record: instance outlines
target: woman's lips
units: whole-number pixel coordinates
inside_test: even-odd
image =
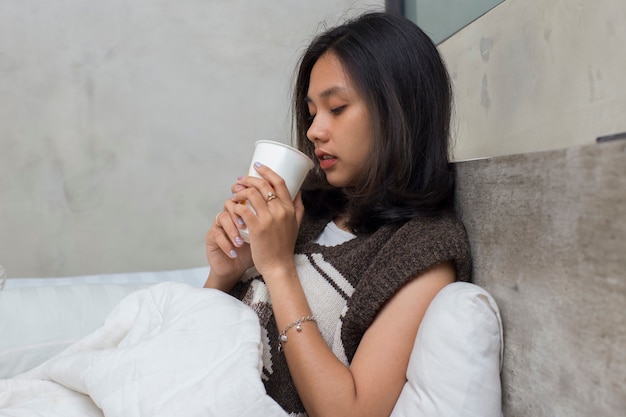
[[[316,155],[319,161],[321,169],[326,170],[334,166],[337,161],[337,158],[324,152],[319,151],[321,152],[316,152]]]
[[[337,161],[337,159],[333,157],[333,158],[320,159],[320,165],[321,169],[326,170],[332,167]]]

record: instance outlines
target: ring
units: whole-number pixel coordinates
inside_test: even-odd
[[[277,198],[277,197],[272,191],[268,192],[267,197],[266,203],[267,202],[268,202],[272,200]]]

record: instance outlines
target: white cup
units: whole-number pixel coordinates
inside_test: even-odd
[[[279,142],[264,140],[260,140],[255,143],[255,147],[249,170],[248,175],[261,178],[255,169],[254,164],[258,162],[270,168],[284,180],[289,191],[292,201],[294,200],[302,184],[308,173],[313,167],[313,161],[306,155],[295,148]],[[247,228],[239,231],[241,236],[246,242],[250,242]],[[248,204],[249,209],[255,210]]]

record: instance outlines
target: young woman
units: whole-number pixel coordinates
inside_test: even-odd
[[[228,199],[206,236],[206,251],[211,270],[205,286],[229,292],[257,311],[264,332],[263,376],[267,392],[292,416],[389,416],[402,389],[411,350],[425,310],[440,289],[455,280],[470,280],[471,263],[466,234],[453,209],[454,171],[448,159],[451,92],[447,71],[433,43],[417,26],[401,16],[370,12],[317,36],[301,58],[294,94],[294,115],[297,146],[317,162],[296,200],[292,202],[283,180],[267,167],[256,164],[262,178],[242,177],[232,186],[233,197]],[[251,244],[245,244],[238,232],[248,226]],[[239,203],[248,200],[257,213]]]

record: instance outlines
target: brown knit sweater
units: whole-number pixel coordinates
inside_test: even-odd
[[[469,281],[471,277],[471,258],[465,228],[453,214],[438,217],[416,218],[402,225],[390,225],[382,227],[371,235],[361,236],[334,247],[324,247],[312,242],[321,232],[330,219],[312,220],[305,216],[297,242],[294,257],[300,280],[322,335],[337,357],[348,366],[351,361],[363,335],[384,303],[406,282],[432,266],[450,260],[456,265],[457,279]],[[268,394],[272,397],[292,416],[307,416],[291,378],[284,355],[279,349],[278,333],[267,289],[261,276],[252,267],[230,293],[252,307],[259,314],[263,335],[263,379]]]

